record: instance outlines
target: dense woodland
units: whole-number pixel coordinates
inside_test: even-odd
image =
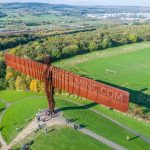
[[[44,91],[44,84],[39,81],[14,70],[10,68],[6,68],[6,65],[4,61],[4,57],[5,51],[15,55],[31,59],[37,61],[41,62],[45,56],[48,54],[52,55],[53,61],[57,61],[61,59],[66,59],[73,56],[77,55],[81,55],[85,53],[89,53],[95,51],[107,51],[108,48],[145,41],[150,41],[150,24],[128,25],[115,24],[111,24],[111,26],[105,25],[98,27],[89,27],[76,29],[65,28],[67,29],[51,30],[20,31],[13,33],[14,32],[0,33],[0,90],[6,89],[17,90],[24,90],[22,91],[30,90],[36,92]],[[138,113],[139,117],[147,118],[149,115],[143,115],[142,109],[136,109],[136,106],[135,109],[131,109],[131,114]]]
[[[0,51],[10,48],[15,47],[18,45],[26,44],[26,43],[34,40],[38,38],[38,37],[33,35],[27,34],[23,34],[25,35],[8,35],[10,36],[6,35],[0,35]]]
[[[0,67],[2,71],[0,73],[0,89],[5,89],[6,87],[12,89],[23,90],[30,89],[35,91],[39,91],[44,88],[39,81],[32,79],[12,70],[12,69],[8,68],[5,72],[5,64],[3,60],[3,56],[4,52],[8,51],[13,54],[23,57],[32,59],[37,61],[41,61],[45,55],[50,54],[52,55],[54,61],[70,57],[76,55],[87,53],[94,51],[103,50],[107,50],[107,48],[114,47],[127,44],[144,41],[150,41],[150,25],[140,25],[136,26],[119,26],[115,28],[106,28],[94,30],[78,31],[77,32],[73,31],[68,31],[56,33],[52,32],[51,34],[45,34],[40,32],[35,34],[7,35],[2,35],[0,38],[0,51],[1,49],[0,55],[1,59],[0,60]],[[4,75],[6,71],[6,76]]]
[[[128,27],[130,26],[124,26],[118,27],[111,29],[99,29],[92,31],[83,32],[64,35],[52,36],[48,36],[29,43],[24,45],[20,45],[12,49],[11,48],[11,53],[16,54],[14,55],[22,56],[36,60],[41,60],[45,54],[50,54],[53,56],[53,60],[55,60],[65,58],[79,54],[87,53],[90,52],[98,50],[104,50],[111,47],[114,47],[137,42],[145,41],[149,41],[150,39],[150,26],[148,25],[144,25],[142,26],[134,26]]]

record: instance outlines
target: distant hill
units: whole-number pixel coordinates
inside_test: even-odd
[[[0,18],[8,16],[4,13],[0,12]]]
[[[17,9],[24,8],[33,9],[45,8],[47,10],[52,10],[63,11],[67,13],[68,14],[70,13],[76,15],[80,13],[80,14],[97,13],[137,13],[141,12],[146,13],[150,12],[150,7],[132,6],[75,6],[63,4],[58,4],[40,3],[0,3],[0,9]]]
[[[35,3],[0,3],[0,19],[1,17],[0,24],[0,32],[7,31],[22,31],[42,29],[46,29],[51,30],[56,29],[73,28],[98,27],[107,26],[115,23],[115,27],[117,23],[118,24],[126,24],[124,25],[138,24],[150,22],[150,7],[128,6],[76,6],[60,4]]]

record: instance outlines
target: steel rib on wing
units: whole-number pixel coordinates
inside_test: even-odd
[[[23,73],[39,80],[44,81],[44,73],[45,65],[31,60],[29,59],[21,58],[13,55],[7,54],[5,54],[5,59],[6,65],[14,69]]]
[[[77,95],[78,96],[83,97],[92,101],[120,111],[124,112],[128,111],[129,97],[129,93],[125,91],[104,84],[90,79],[88,79],[64,70],[53,66],[50,66],[48,70],[51,70],[52,72],[53,85],[55,89],[58,89],[68,93]],[[44,81],[44,73],[47,67],[48,66],[28,59],[17,57],[9,54],[5,54],[5,59],[7,66],[11,67],[16,70],[33,77],[39,80]]]
[[[128,111],[129,95],[129,93],[125,91],[115,88],[111,86],[106,85],[102,83],[94,81],[95,80],[88,79],[64,70],[62,69],[57,68],[53,66],[51,66],[52,69],[53,85],[55,89],[58,89],[68,93],[77,95],[78,96],[83,97],[92,101],[120,111],[124,112]]]

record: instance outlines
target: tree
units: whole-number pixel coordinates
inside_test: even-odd
[[[39,83],[38,82],[40,81],[36,80],[33,79],[30,84],[30,90],[34,92],[39,92]]]
[[[28,75],[26,75],[25,78],[26,83],[26,87],[29,91],[31,81],[31,77]]]
[[[129,40],[132,42],[130,43],[134,43],[138,41],[138,39],[137,35],[133,34],[129,34]]]
[[[149,35],[148,33],[144,35],[145,42],[146,41],[150,41],[150,33]]]
[[[61,51],[58,49],[54,49],[51,51],[51,55],[55,58],[56,58],[56,59],[61,57]]]
[[[6,89],[7,85],[7,83],[4,78],[0,78],[0,90]]]
[[[84,40],[80,40],[79,45],[80,53],[83,53],[88,51],[88,41]]]
[[[2,60],[0,60],[0,78],[4,78],[6,73],[6,66],[4,61]]]
[[[119,42],[120,44],[121,45],[129,44],[127,43],[129,42],[127,38],[122,38],[122,40],[121,38]]]
[[[6,74],[6,80],[7,80],[11,79],[13,75],[12,72],[8,71]]]
[[[65,49],[64,47],[62,51],[65,56],[71,56],[77,54],[78,54],[79,50],[79,47],[76,45],[68,45],[70,46],[66,46]]]
[[[89,46],[89,50],[92,51],[96,51],[98,48],[97,44],[94,42],[90,42]]]
[[[45,90],[45,84],[43,82],[39,82],[39,91],[44,92]]]
[[[8,82],[9,89],[14,90],[15,90],[15,78],[13,76]]]
[[[18,76],[17,77],[15,82],[15,86],[16,90],[21,90],[25,91],[26,89],[26,85],[25,81],[22,77]]]
[[[107,37],[103,39],[102,44],[102,48],[105,49],[109,47],[112,47],[112,42],[110,38],[108,37]]]

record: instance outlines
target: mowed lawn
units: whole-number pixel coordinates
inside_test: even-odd
[[[20,128],[19,129],[26,127],[25,126],[30,123],[25,121],[27,120],[25,119],[30,120],[36,117],[35,116],[35,115],[38,111],[40,107],[42,109],[47,108],[47,100],[42,97],[35,97],[31,98],[27,98],[14,103],[8,108],[4,115],[2,119],[1,126],[2,130],[1,131],[4,138],[8,143],[12,141],[13,139],[18,133],[16,130],[16,128]]]
[[[98,51],[86,54],[80,55],[70,58],[62,60],[59,61],[54,63],[54,65],[63,68],[67,69],[82,75],[85,75],[96,80],[103,81],[116,85],[134,89],[138,90],[142,90],[144,88],[150,88],[150,83],[149,85],[150,77],[150,63],[149,59],[150,53],[150,42],[140,42],[142,43],[137,43],[129,45],[122,46],[115,48],[110,48],[103,51]],[[111,71],[106,71],[106,70],[110,70]]]
[[[139,51],[134,52],[126,54],[120,56],[120,55],[107,58],[96,59],[85,63],[85,62],[80,64],[76,66],[79,72],[83,72],[89,77],[94,79],[95,80],[102,82],[109,85],[123,89],[129,92],[131,96],[130,98],[130,102],[137,104],[144,107],[143,112],[145,113],[149,113],[150,111],[150,100],[149,102],[150,96],[150,58],[149,60],[150,52],[150,48],[146,48]]]
[[[0,101],[0,110],[1,112],[4,108],[5,109],[6,106],[5,103]]]
[[[21,100],[27,97],[32,97],[45,95],[42,93],[34,93],[29,91],[27,92],[28,91],[24,92],[26,91],[21,91],[7,90],[4,90],[0,91],[0,100],[5,100],[5,101],[10,103],[14,102],[18,100]]]
[[[65,101],[61,98],[56,98],[56,107],[61,109],[64,113],[64,117],[69,118],[75,119],[77,123],[78,123],[94,132],[107,138],[129,149],[136,148],[137,150],[139,149],[143,149],[143,146],[145,150],[149,148],[149,145],[143,141],[139,138],[134,139],[130,141],[125,140],[128,135],[132,138],[136,137],[135,136],[129,132],[117,125],[105,118],[95,113],[88,109],[85,109],[85,107],[79,106],[70,102]],[[47,102],[45,98],[39,97],[35,97],[31,98],[31,97],[16,102],[11,105],[6,112],[2,120],[1,126],[2,128],[2,134],[5,140],[9,143],[18,133],[15,128],[21,128],[25,127],[28,123],[24,120],[29,119],[35,118],[35,114],[38,110],[40,108],[42,109],[47,107]]]
[[[130,92],[131,97],[130,98],[130,102],[132,102],[139,105],[144,107],[145,109],[145,113],[149,113],[150,111],[150,100],[149,102],[150,96],[150,58],[149,60],[150,52],[150,42],[140,42],[142,43],[137,43],[129,45],[121,46],[116,48],[112,48],[102,51],[98,51],[83,55],[76,56],[71,58],[62,60],[55,63],[53,64],[59,67],[62,67],[68,70],[70,70],[76,73],[77,74],[85,76],[104,83],[127,91]]]
[[[149,90],[150,92],[150,57],[149,59],[150,53],[150,48],[146,48],[139,51],[134,52],[122,55],[118,55],[107,58],[103,58],[97,59],[90,61],[82,63],[76,66],[77,67],[79,71],[85,72],[87,76],[92,78],[96,80],[105,81],[109,83],[111,83],[115,85],[119,85],[124,87],[131,88],[137,90],[147,89],[147,91]]]
[[[150,138],[150,127],[149,123],[145,123],[144,121],[140,121],[136,119],[129,116],[124,115],[121,113],[116,112],[118,111],[114,111],[110,109],[106,109],[106,108],[99,104],[98,105],[92,106],[91,109],[95,110],[111,118],[128,127],[134,130],[140,134],[141,134],[146,137],[149,138]],[[76,102],[84,106],[86,105],[90,105],[91,103],[91,101],[83,99],[82,100],[76,97],[69,96],[69,98],[65,95],[61,95],[61,98],[65,100],[68,99],[74,103],[75,102],[76,104]],[[59,98],[59,95],[58,96]]]
[[[128,116],[122,115],[122,114],[115,111],[109,110],[111,109],[106,109],[106,108],[98,104],[98,105],[93,106],[92,109],[97,110],[97,111],[102,113],[125,125],[133,129],[146,137],[150,138],[150,133],[149,135],[150,130],[150,126],[149,124],[142,121],[140,121],[136,119],[134,119]],[[39,98],[44,104],[44,106],[47,105],[47,102],[45,98],[41,96],[43,94],[44,96],[44,93],[38,94],[30,92],[20,92],[7,90],[5,91],[0,91],[1,95],[0,94],[1,99],[5,99],[6,97],[7,101],[5,102],[10,102],[9,98],[11,98],[11,95],[15,95],[15,97],[13,97],[13,101],[12,103],[17,101],[18,102],[24,100],[26,101],[26,99],[28,100],[32,99],[32,101],[38,99],[37,102],[38,102],[40,106],[37,107],[39,107],[43,105],[39,103]],[[59,95],[56,94],[57,99],[58,98],[60,97],[63,99],[68,99],[72,101],[73,102],[77,102],[81,104],[82,105],[89,105],[91,102],[92,101],[80,99],[76,97],[69,96],[69,97],[63,94]],[[5,107],[5,103],[3,102],[1,102],[0,105],[1,110],[3,110]],[[30,114],[29,115],[26,119],[30,118]],[[31,105],[31,110],[33,106],[34,108],[34,105]],[[23,118],[23,122],[25,122],[24,120]],[[37,96],[37,97],[35,96],[36,94]],[[13,104],[14,106],[16,105],[14,104]],[[36,108],[37,110],[39,109],[37,108]],[[30,109],[30,104],[29,107]],[[28,112],[30,113],[30,111]],[[32,116],[31,117],[32,119]]]
[[[31,144],[31,149],[34,150],[71,150],[77,150],[75,149],[84,150],[100,150],[98,149],[106,150],[110,150],[111,148],[92,138],[80,132],[74,130],[74,129],[67,127],[60,127],[54,126],[56,127],[52,127],[48,130],[54,130],[46,134],[45,133],[44,131],[40,132],[37,136],[34,136],[34,135],[26,139],[25,142],[29,140],[30,141],[29,139],[33,139],[34,142],[32,146]],[[16,146],[13,148],[20,148],[20,145]]]
[[[5,109],[6,105],[5,103],[0,101],[0,115],[1,113],[4,109]]]

